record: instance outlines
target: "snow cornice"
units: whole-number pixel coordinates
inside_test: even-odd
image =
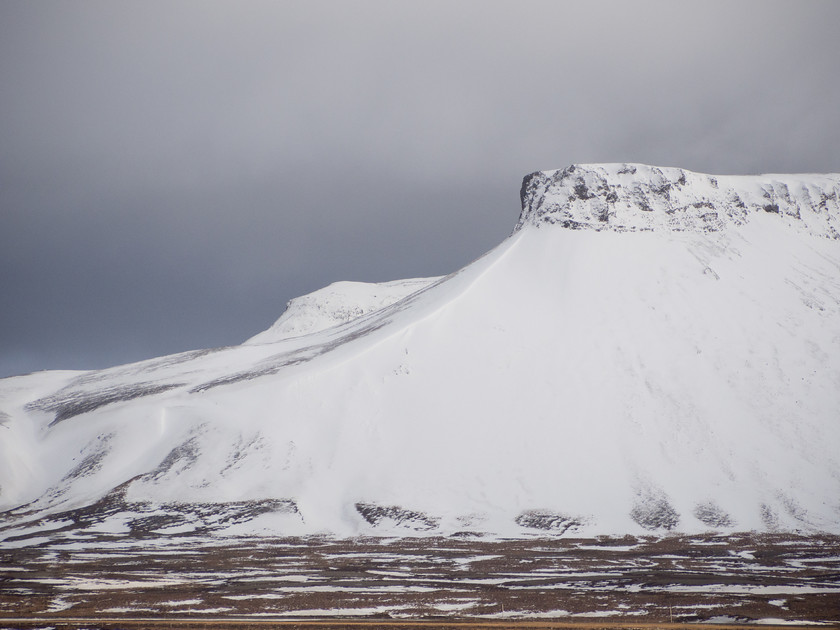
[[[681,169],[637,164],[574,164],[563,170],[534,172],[524,178],[521,190],[522,211],[515,232],[527,225],[556,224],[566,228],[620,231],[670,230],[675,231],[718,231],[729,225],[743,225],[753,214],[772,215],[785,223],[816,235],[840,240],[840,174],[770,175],[746,176],[714,176]]]

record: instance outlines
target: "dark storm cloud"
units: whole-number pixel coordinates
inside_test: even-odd
[[[195,347],[235,343],[270,325],[289,298],[339,279],[379,280],[442,274],[460,267],[504,239],[516,222],[520,177],[531,170],[561,167],[573,162],[638,161],[719,173],[840,171],[840,84],[836,79],[840,6],[835,2],[336,2],[18,2],[0,3],[0,290],[0,375],[45,368],[92,368]]]

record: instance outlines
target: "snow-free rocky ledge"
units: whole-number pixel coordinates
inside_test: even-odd
[[[512,235],[481,258],[450,276],[375,284],[341,282],[293,301],[275,325],[240,346],[197,351],[92,372],[45,372],[0,380],[0,536],[22,540],[103,533],[143,535],[203,534],[449,534],[471,532],[506,536],[760,530],[840,533],[840,247],[840,175],[713,176],[635,164],[603,164],[534,173],[523,181],[521,216]]]

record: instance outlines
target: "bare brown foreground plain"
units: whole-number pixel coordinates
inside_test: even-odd
[[[132,629],[155,630],[240,630],[247,628],[286,630],[465,630],[744,630],[750,626],[744,624],[722,624],[674,622],[644,623],[624,621],[533,622],[524,620],[490,621],[415,621],[357,620],[326,619],[322,620],[292,620],[213,618],[188,619],[180,618],[11,618],[0,621],[0,629],[31,630],[50,628],[57,630],[128,630]],[[792,625],[760,624],[761,630],[790,630],[794,628],[838,628],[839,624],[804,624]]]
[[[498,621],[397,621],[375,620],[289,620],[249,619],[164,619],[158,618],[86,619],[60,618],[47,620],[39,619],[16,619],[7,621],[22,629],[43,627],[45,623],[57,630],[76,630],[95,628],[103,630],[134,629],[162,630],[166,629],[227,630],[240,630],[247,628],[286,630],[374,630],[378,629],[395,630],[745,630],[744,624],[649,623],[606,622],[602,621],[579,622],[527,621],[520,620]],[[790,625],[763,625],[761,630],[790,630]],[[833,627],[828,625],[797,625],[796,628],[820,628]]]
[[[28,538],[0,538],[0,628],[113,629],[206,628],[216,630],[258,628],[431,630],[562,629],[698,628],[722,630],[756,624],[763,629],[793,623],[840,627],[840,536],[754,534],[568,539],[563,537],[489,541],[478,536],[339,540],[325,538],[137,537],[93,534],[40,540],[34,532]]]

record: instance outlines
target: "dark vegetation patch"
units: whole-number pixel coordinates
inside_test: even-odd
[[[216,503],[169,503],[161,505],[136,504],[127,506],[129,510],[138,508],[147,510],[151,509],[155,512],[148,516],[142,516],[129,520],[127,524],[132,537],[146,537],[165,533],[167,529],[176,528],[180,530],[176,535],[205,535],[232,525],[248,522],[259,516],[270,513],[299,514],[296,503],[292,500],[272,499]]]
[[[697,505],[693,513],[695,517],[709,527],[720,528],[727,528],[734,525],[734,520],[723,510],[715,503],[710,501]]]
[[[266,447],[266,441],[261,435],[257,434],[246,442],[240,437],[235,444],[233,452],[229,456],[225,466],[220,472],[224,476],[237,467],[247,456],[250,453],[258,451]],[[293,451],[293,442],[290,448],[290,456]]]
[[[376,526],[388,521],[396,525],[420,531],[435,529],[439,523],[438,519],[429,516],[421,512],[410,510],[397,506],[382,506],[370,503],[359,502],[355,504],[356,511],[370,524]]]
[[[772,531],[778,529],[779,525],[778,516],[771,506],[765,504],[761,504],[760,509],[760,514],[762,521],[767,529]]]
[[[63,534],[78,535],[84,538],[97,535],[96,527],[113,518],[123,523],[128,537],[137,538],[165,535],[174,537],[181,536],[208,535],[232,525],[247,522],[266,513],[299,514],[295,501],[284,499],[268,499],[212,503],[184,502],[156,503],[126,501],[125,494],[131,482],[126,482],[95,502],[86,506],[35,517],[29,522],[18,520],[12,524],[0,526],[0,537],[9,542],[39,539],[47,532],[53,537]],[[33,531],[17,534],[13,531],[37,526]],[[171,533],[164,531],[173,528],[179,528],[179,532]]]
[[[786,495],[781,495],[780,498],[786,513],[797,520],[803,523],[808,523],[808,518],[807,511],[801,507],[795,499]]]
[[[198,436],[193,436],[172,449],[155,469],[144,474],[138,478],[144,481],[157,481],[175,469],[177,473],[187,468],[197,461],[200,455],[199,440]]]
[[[79,415],[93,411],[107,405],[128,401],[168,391],[183,386],[183,383],[156,384],[150,383],[137,383],[128,385],[113,386],[94,391],[62,391],[55,395],[39,399],[26,405],[26,409],[32,411],[44,411],[55,414],[54,419],[49,425],[51,427],[60,422]]]
[[[536,510],[530,510],[522,513],[516,517],[515,522],[522,527],[550,531],[562,534],[570,531],[574,531],[582,525],[582,520],[578,518],[563,514],[548,511]]]
[[[75,467],[65,476],[64,480],[69,480],[94,474],[101,469],[103,461],[109,452],[108,446],[113,437],[113,433],[98,436],[94,446],[94,450],[86,455],[79,464]]]
[[[638,494],[636,503],[630,513],[631,518],[642,527],[649,530],[663,529],[670,530],[674,529],[680,521],[679,515],[671,505],[666,495],[660,491],[652,489],[645,489]]]

